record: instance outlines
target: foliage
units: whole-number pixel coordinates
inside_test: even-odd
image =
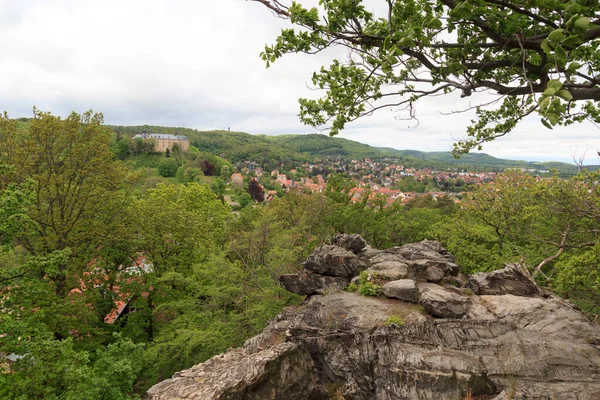
[[[239,203],[241,208],[245,208],[247,206],[252,203],[252,198],[250,194],[246,192],[244,192],[238,197]]]
[[[540,284],[552,287],[562,295],[572,299],[588,313],[598,313],[597,257],[598,233],[596,228],[600,218],[600,196],[596,173],[585,173],[567,180],[556,178],[536,179],[524,174],[512,173],[499,176],[494,183],[482,185],[475,190],[470,198],[465,200],[459,213],[453,218],[439,223],[430,230],[431,235],[441,240],[467,273],[497,269],[507,262],[524,261]]]
[[[360,285],[358,289],[358,293],[364,296],[379,296],[381,293],[381,286],[378,285],[372,282],[365,282]]]
[[[159,163],[157,167],[158,173],[163,177],[175,177],[177,172],[178,166],[178,161],[173,158],[167,157],[169,158],[163,158]]]
[[[24,358],[11,365],[11,374],[0,374],[0,396],[4,398],[19,399],[41,398],[48,399],[79,399],[84,398],[94,400],[128,399],[136,379],[141,369],[142,346],[117,336],[117,341],[107,346],[105,350],[95,352],[77,351],[71,338],[60,341],[51,339],[31,341],[23,350],[27,352]]]
[[[391,315],[386,319],[385,324],[389,326],[392,325],[396,325],[400,326],[404,325],[404,319],[402,316],[398,315]]]
[[[360,275],[357,286],[357,290],[358,294],[365,296],[381,296],[381,280],[377,272],[369,271],[363,271]]]
[[[71,249],[74,256],[81,262],[91,255],[119,221],[118,216],[127,203],[133,177],[120,162],[114,160],[109,148],[111,132],[103,126],[103,116],[89,111],[81,115],[73,113],[64,119],[34,109],[34,117],[24,134],[18,132],[15,125],[10,122],[6,114],[0,118],[0,132],[3,148],[2,161],[15,167],[5,176],[7,180],[20,184],[27,182],[31,189],[34,200],[27,209],[27,216],[32,222],[17,238],[18,242],[33,254],[42,255],[57,250]],[[63,265],[55,276],[57,293],[66,294],[67,265]]]
[[[211,190],[216,194],[221,197],[222,197],[225,192],[226,188],[226,184],[224,180],[218,177],[217,177],[212,180],[211,186]]]
[[[586,312],[592,315],[600,316],[600,270],[598,266],[600,263],[600,245],[597,245],[587,250],[579,251],[571,257],[567,258],[563,258],[557,262],[555,267],[556,273],[551,282],[551,287],[560,295],[567,298],[576,305]]]
[[[173,268],[179,268],[192,265],[196,262],[204,259],[222,245],[226,239],[226,226],[231,217],[230,209],[220,201],[217,197],[207,186],[192,182],[185,185],[171,185],[159,184],[156,188],[146,191],[144,198],[136,200],[132,207],[132,216],[136,222],[134,226],[138,251],[142,251],[152,259],[156,273],[161,274]]]
[[[398,200],[389,206],[386,199],[382,196],[373,196],[368,189],[352,203],[351,199],[353,183],[342,177],[334,177],[326,190],[326,195],[332,201],[334,210],[328,217],[328,221],[339,233],[360,233],[368,243],[378,248],[386,248],[431,238],[430,231],[433,226],[451,217],[457,210],[456,205],[449,199],[443,196],[435,200],[430,196],[417,197],[404,206]]]
[[[265,199],[264,193],[264,189],[259,183],[256,179],[251,179],[249,183],[248,188],[248,192],[253,200],[259,202],[263,202]]]
[[[350,56],[345,60],[334,59],[329,67],[323,67],[312,75],[312,84],[326,93],[319,99],[300,99],[300,118],[306,124],[317,127],[327,125],[332,135],[337,134],[348,123],[380,109],[393,107],[404,109],[407,118],[415,118],[414,104],[421,98],[442,94],[465,98],[476,92],[488,91],[497,94],[500,98],[476,107],[477,118],[467,130],[468,138],[455,146],[455,153],[466,152],[513,130],[522,119],[533,113],[541,115],[544,126],[569,125],[590,118],[598,123],[600,115],[595,101],[600,98],[600,92],[596,81],[598,58],[597,45],[600,4],[583,4],[580,0],[527,2],[504,1],[461,1],[445,0],[379,1],[378,8],[365,1],[327,0],[319,2],[319,7],[307,8],[297,2],[290,3],[271,0],[254,0],[263,4],[279,17],[289,20],[295,28],[283,29],[273,46],[267,46],[261,55],[268,65],[286,54],[299,52],[313,54],[338,44],[350,50]]]

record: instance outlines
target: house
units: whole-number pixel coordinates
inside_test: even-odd
[[[112,286],[112,290],[115,295],[115,297],[111,311],[105,315],[104,320],[105,324],[112,324],[122,316],[134,311],[131,307],[130,303],[134,298],[133,294],[121,290],[121,284],[129,284],[138,279],[140,275],[154,272],[152,263],[147,260],[146,256],[140,253],[129,267],[121,266],[121,270],[119,275]],[[98,289],[103,287],[108,279],[108,277],[101,269],[93,267],[97,261],[96,258],[88,263],[88,271],[83,272],[83,279],[81,279],[78,287],[72,288],[68,296],[75,296],[83,294],[84,291],[88,290],[88,286]],[[146,297],[148,293],[142,293],[142,296]]]
[[[243,178],[242,174],[238,173],[233,173],[231,176],[231,181],[232,185],[238,188],[243,188]]]
[[[161,152],[172,151],[175,144],[177,144],[182,152],[186,152],[189,150],[190,140],[185,136],[181,135],[163,134],[147,133],[143,132],[145,133],[138,134],[133,137],[133,139],[154,140],[155,144],[154,151]]]

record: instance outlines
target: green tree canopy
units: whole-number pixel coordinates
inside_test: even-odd
[[[158,165],[157,169],[159,174],[164,177],[172,177],[176,176],[177,170],[179,166],[177,160],[169,157],[162,159]]]
[[[103,116],[89,111],[81,115],[74,112],[64,119],[34,109],[34,117],[26,132],[19,132],[15,123],[5,114],[0,117],[0,162],[12,166],[2,177],[5,184],[21,185],[26,183],[30,190],[32,201],[27,204],[26,214],[31,221],[15,239],[32,254],[39,255],[48,254],[55,250],[71,249],[74,258],[79,260],[78,266],[86,265],[92,255],[119,222],[119,216],[127,204],[131,186],[127,183],[132,176],[121,161],[114,161],[109,145],[112,134],[103,124]],[[65,294],[66,264],[56,276],[58,292]]]
[[[232,216],[229,207],[221,202],[208,186],[192,182],[185,185],[171,185],[159,184],[156,188],[148,190],[144,198],[136,201],[131,209],[136,221],[137,248],[146,254],[153,261],[155,272],[159,275],[174,268],[183,268],[203,259],[224,243],[226,239],[225,227]]]
[[[303,122],[312,126],[326,126],[334,136],[349,122],[383,108],[404,108],[408,118],[415,118],[414,104],[421,98],[439,94],[469,97],[475,92],[488,92],[496,95],[491,103],[476,107],[477,117],[467,131],[467,139],[455,144],[455,154],[466,152],[511,131],[525,117],[533,113],[540,113],[544,126],[567,125],[587,119],[600,122],[600,111],[597,106],[600,95],[600,88],[597,76],[600,69],[600,54],[597,50],[597,40],[600,36],[600,3],[577,0],[409,0],[405,1],[321,0],[318,8],[306,8],[297,2],[270,0],[252,0],[262,3],[279,17],[289,20],[298,29],[284,29],[273,46],[267,46],[261,55],[268,65],[285,54],[299,52],[313,54],[336,45],[346,47],[351,53],[345,60],[334,59],[330,65],[313,74],[312,81],[314,86],[327,92],[321,99],[300,99],[300,117]]]

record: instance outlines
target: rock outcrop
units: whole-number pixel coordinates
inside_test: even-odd
[[[528,272],[518,264],[508,264],[502,269],[486,273],[476,273],[469,277],[467,285],[475,294],[484,295],[511,294],[522,296],[534,297],[541,296],[542,292],[529,277]]]
[[[276,399],[343,400],[462,399],[469,395],[477,399],[600,399],[600,328],[565,301],[551,296],[545,298],[524,269],[517,265],[508,265],[498,271],[476,274],[466,279],[452,257],[439,243],[427,241],[381,251],[370,248],[360,237],[337,236],[333,245],[320,247],[309,259],[300,274],[283,276],[281,280],[287,289],[297,293],[312,295],[299,307],[286,309],[259,335],[248,340],[243,347],[213,358],[152,387],[147,393],[150,400],[185,399],[229,399],[233,400]],[[371,297],[340,290],[352,280],[355,286],[369,285],[370,290],[379,290],[381,295]]]

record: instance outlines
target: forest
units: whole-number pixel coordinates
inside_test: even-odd
[[[500,175],[494,182],[478,185],[459,205],[446,197],[418,196],[404,204],[397,202],[388,207],[385,198],[370,195],[368,189],[359,201],[352,202],[353,182],[340,175],[330,174],[325,192],[312,194],[291,190],[267,203],[250,200],[236,212],[223,200],[222,191],[233,161],[206,151],[217,146],[224,132],[188,154],[172,154],[164,164],[175,163],[175,176],[163,181],[143,174],[150,158],[144,154],[121,156],[119,144],[129,133],[104,125],[103,116],[90,111],[62,118],[38,110],[26,126],[4,114],[0,121],[0,356],[13,356],[13,360],[0,362],[0,397],[10,399],[139,399],[151,385],[237,345],[258,332],[284,307],[299,305],[303,298],[285,291],[278,282],[279,275],[295,272],[310,253],[338,233],[359,233],[374,247],[385,248],[428,239],[438,240],[452,253],[466,273],[499,269],[507,262],[521,262],[542,287],[571,301],[595,321],[600,313],[600,246],[598,239],[600,216],[600,191],[597,172],[583,172],[567,180],[556,176],[541,179],[515,172]],[[198,172],[212,166],[212,175]],[[315,150],[308,145],[303,145],[306,152]]]

